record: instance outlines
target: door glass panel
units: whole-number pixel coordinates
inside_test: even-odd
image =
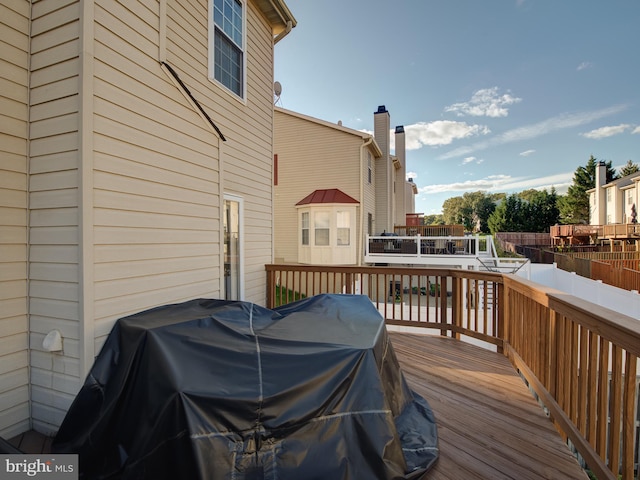
[[[240,255],[240,202],[231,200],[224,200],[224,285],[225,299],[230,300],[240,300],[240,264],[241,260]]]

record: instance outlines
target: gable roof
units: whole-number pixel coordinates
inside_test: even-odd
[[[359,137],[365,141],[372,141],[370,146],[376,158],[381,157],[382,156],[382,152],[373,135],[369,134],[369,133],[342,126],[342,123],[333,123],[313,117],[276,106],[274,107],[274,111],[310,122],[339,131]]]
[[[312,204],[323,204],[336,203],[341,204],[350,203],[354,203],[358,204],[359,202],[350,196],[338,189],[318,189],[313,192],[303,199],[296,203],[296,206]]]

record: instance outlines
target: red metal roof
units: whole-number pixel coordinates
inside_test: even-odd
[[[316,190],[300,201],[296,205],[316,204],[331,203],[359,203],[358,201],[338,189],[320,189]]]

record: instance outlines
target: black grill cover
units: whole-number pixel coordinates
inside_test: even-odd
[[[201,299],[156,308],[118,320],[68,413],[52,445],[55,453],[79,453],[81,478],[281,480],[420,479],[438,457],[436,425],[429,404],[406,387],[382,318],[367,297],[351,295],[318,295],[271,311],[251,303]]]

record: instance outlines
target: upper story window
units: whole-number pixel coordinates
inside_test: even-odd
[[[372,157],[370,152],[368,152],[368,162],[367,169],[368,183],[371,184],[372,182]]]
[[[213,7],[213,37],[210,41],[210,76],[239,97],[244,98],[245,45],[245,7],[244,0],[211,0]]]

